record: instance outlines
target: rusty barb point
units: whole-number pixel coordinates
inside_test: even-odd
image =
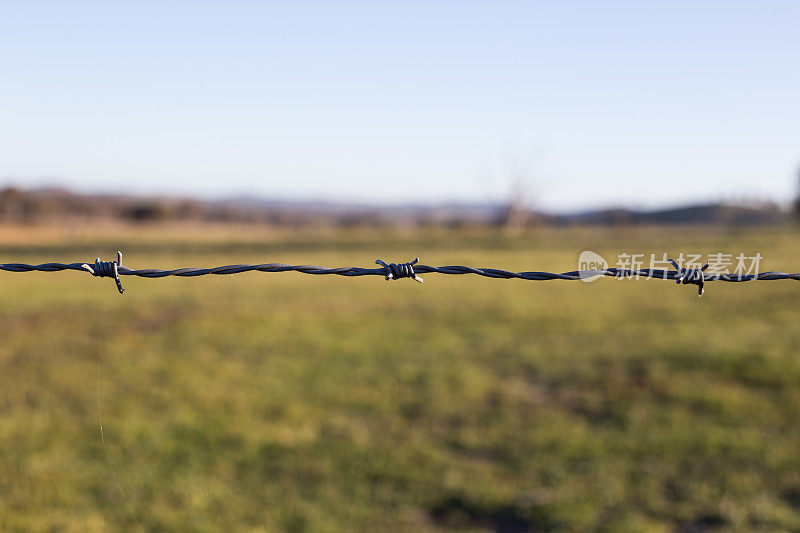
[[[117,250],[117,260],[108,262],[106,261],[101,261],[99,257],[95,260],[94,266],[90,266],[89,264],[82,264],[80,267],[96,277],[109,277],[114,279],[118,290],[120,294],[124,293],[119,274],[118,268],[121,264],[122,260],[122,253]]]
[[[707,261],[700,269],[692,268],[682,268],[672,259],[669,260],[677,271],[676,284],[693,284],[698,286],[698,297],[702,296],[704,292],[704,281],[705,283],[704,271],[709,267],[709,263]]]

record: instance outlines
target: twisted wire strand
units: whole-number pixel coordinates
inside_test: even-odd
[[[86,271],[97,277],[111,277],[119,281],[119,276],[135,276],[147,278],[178,277],[191,277],[209,275],[231,275],[254,271],[271,273],[284,272],[295,272],[314,275],[335,275],[348,277],[369,276],[384,276],[387,280],[407,277],[422,281],[417,275],[433,273],[452,275],[471,274],[494,279],[519,279],[533,281],[564,280],[578,280],[596,276],[619,278],[646,278],[670,280],[680,283],[698,285],[700,294],[703,290],[703,283],[716,281],[733,282],[743,282],[761,280],[780,280],[787,279],[800,281],[800,273],[790,273],[775,271],[762,272],[754,274],[705,274],[702,269],[681,268],[674,264],[677,270],[608,268],[603,270],[570,271],[561,273],[534,271],[513,272],[494,268],[475,268],[461,265],[435,266],[416,264],[417,260],[410,263],[387,264],[380,260],[376,261],[382,268],[342,267],[335,268],[311,265],[292,265],[280,263],[248,264],[227,265],[210,268],[137,269],[121,266],[121,254],[116,262],[104,262],[97,259],[92,267],[84,263],[47,263],[36,265],[20,263],[0,263],[0,270],[11,272],[54,272],[67,270]],[[118,289],[122,292],[121,284],[117,283]]]

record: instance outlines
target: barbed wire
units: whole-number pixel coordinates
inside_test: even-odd
[[[423,283],[418,274],[436,273],[454,275],[472,274],[495,279],[519,279],[533,281],[564,280],[584,280],[597,277],[663,279],[698,286],[698,294],[703,295],[705,283],[714,281],[737,282],[790,279],[800,281],[800,273],[793,274],[776,271],[763,272],[752,274],[723,274],[705,273],[709,263],[700,268],[681,267],[673,259],[669,260],[676,270],[607,268],[600,270],[582,270],[557,273],[534,271],[514,272],[493,268],[478,268],[456,265],[438,267],[418,264],[419,258],[407,263],[386,263],[379,259],[375,261],[381,268],[343,267],[334,268],[311,265],[293,265],[277,263],[227,265],[212,268],[144,269],[134,269],[122,266],[122,253],[117,251],[117,261],[102,261],[98,257],[92,266],[86,263],[47,263],[36,265],[20,263],[0,263],[0,270],[11,272],[53,272],[69,270],[84,271],[96,277],[114,278],[120,295],[124,292],[119,276],[135,276],[147,278],[178,277],[191,277],[207,275],[231,275],[254,271],[273,273],[289,271],[315,275],[334,275],[350,277],[363,276],[384,276],[386,280],[410,278]]]

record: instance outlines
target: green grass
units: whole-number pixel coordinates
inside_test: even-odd
[[[800,521],[800,284],[790,281],[707,285],[707,294],[698,301],[695,289],[661,281],[531,282],[429,274],[423,286],[406,280],[254,273],[236,276],[153,280],[125,278],[126,294],[119,297],[110,280],[68,273],[0,274],[0,525],[7,530],[143,530],[172,531],[261,530],[488,529],[517,525],[535,529],[665,530],[698,528],[799,530]],[[77,261],[112,255],[120,241],[129,266],[200,266],[263,261],[369,266],[376,257],[397,261],[420,255],[424,263],[561,271],[574,269],[579,251],[589,248],[614,258],[620,252],[762,252],[762,269],[800,270],[800,239],[790,230],[774,230],[766,238],[754,232],[644,230],[540,230],[524,238],[432,232],[384,240],[379,234],[323,238],[237,239],[147,240],[130,236],[52,240],[46,245],[0,244],[0,262]],[[98,347],[99,386],[105,445],[98,429]]]

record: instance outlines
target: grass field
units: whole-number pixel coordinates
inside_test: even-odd
[[[531,282],[429,274],[423,286],[407,280],[254,273],[236,276],[151,280],[125,277],[125,296],[118,296],[112,281],[76,273],[0,273],[0,525],[7,530],[301,531],[465,529],[606,530],[800,529],[800,282],[711,283],[700,300],[695,289],[661,281]],[[378,233],[295,235],[248,231],[145,230],[129,233],[0,228],[0,262],[85,261],[123,249],[129,267],[207,266],[268,261],[370,267],[375,258],[397,261],[420,256],[423,263],[557,271],[576,269],[578,253],[587,248],[614,258],[622,252],[762,253],[762,270],[800,270],[800,237],[792,228],[756,232],[694,229],[539,230],[518,238],[436,231],[385,237]]]

